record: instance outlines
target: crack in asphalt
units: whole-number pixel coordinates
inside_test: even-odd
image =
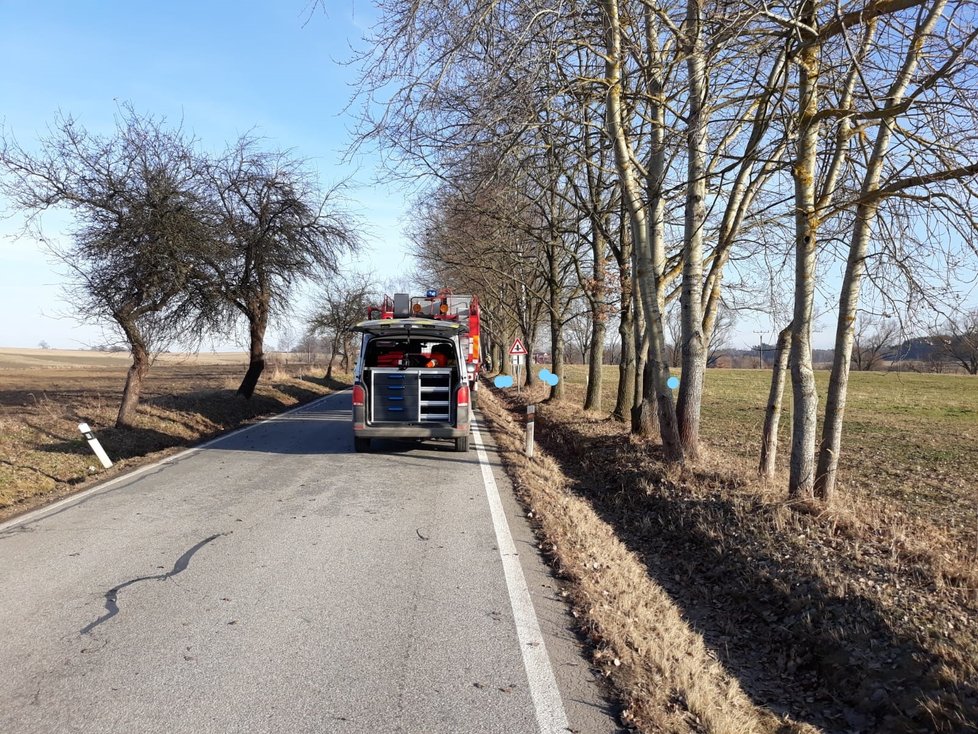
[[[126,588],[142,581],[155,580],[163,581],[171,578],[186,570],[193,556],[204,546],[220,537],[231,533],[219,533],[208,537],[198,542],[179,557],[170,571],[166,573],[139,577],[131,579],[108,590],[104,595],[106,613],[80,630],[80,634],[88,634],[96,627],[107,621],[119,613],[119,609],[117,601],[119,592]]]

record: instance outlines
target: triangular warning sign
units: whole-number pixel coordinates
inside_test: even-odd
[[[520,338],[516,338],[509,352],[510,355],[527,355],[528,352],[524,344]]]

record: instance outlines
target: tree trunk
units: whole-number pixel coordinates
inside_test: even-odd
[[[559,377],[563,375],[564,368],[562,315],[559,308],[559,292],[557,283],[552,281],[550,289],[550,304],[549,313],[551,344],[551,372]],[[565,382],[561,378],[556,385],[551,386],[546,402],[559,402],[564,398]],[[528,375],[531,367],[527,365]]]
[[[493,344],[493,351],[496,369],[497,373],[501,375],[512,375],[509,357],[502,343]]]
[[[123,396],[115,424],[115,428],[135,428],[135,421],[137,408],[140,398],[143,381],[149,370],[150,364],[149,352],[139,339],[135,341],[130,336],[130,351],[132,358],[132,364],[129,368],[123,392]],[[127,329],[127,335],[133,330]]]
[[[779,333],[763,430],[761,444],[760,460],[758,472],[761,477],[770,478],[774,475],[777,451],[779,426],[782,409],[783,390],[785,381],[791,335],[791,324]]]
[[[819,126],[817,117],[819,94],[820,49],[814,39],[804,39],[810,41],[799,54],[799,128],[796,159],[792,170],[795,186],[795,268],[794,301],[790,355],[793,407],[793,421],[788,495],[793,498],[813,498],[815,465],[814,458],[818,407],[811,352],[811,336],[816,254],[817,215],[815,209],[815,179]],[[803,0],[802,21],[815,28],[814,0]]]
[[[248,370],[236,393],[249,399],[253,396],[258,380],[265,367],[265,361],[263,351],[263,341],[267,323],[267,313],[258,315],[249,319],[250,335],[250,360]]]
[[[522,369],[524,380],[524,385],[528,388],[532,387],[536,382],[532,369],[534,362],[533,355],[534,351],[534,347],[528,335],[524,334],[523,339],[525,345],[528,353],[523,359],[523,364]]]
[[[331,342],[331,351],[330,353],[325,376],[325,380],[331,380],[332,376],[333,365],[337,354],[337,340],[333,339]]]
[[[592,323],[590,353],[588,359],[588,380],[583,410],[599,411],[602,406],[603,372],[603,362],[607,323],[606,318],[607,310],[605,304],[606,292],[607,244],[603,236],[596,231],[592,235],[593,284],[590,296],[590,305],[592,313]]]
[[[341,342],[341,357],[340,367],[343,372],[350,373],[350,365],[351,343],[348,338],[344,338]]]
[[[882,172],[895,124],[893,117],[882,119],[861,188],[861,198],[869,200],[858,205],[840,298],[835,348],[816,474],[815,493],[820,500],[827,502],[833,498],[837,479],[843,422],[861,283],[873,225],[878,211],[878,200],[871,196],[879,190]],[[889,106],[894,107],[904,99],[907,86],[917,66],[923,40],[932,30],[945,5],[944,0],[939,0],[930,7],[928,15],[915,31],[904,66],[892,85],[886,98]]]
[[[636,346],[636,367],[631,386],[633,408],[641,402],[644,396],[643,377],[648,357],[648,334],[645,322],[641,301],[638,296],[637,287],[633,289],[634,297],[632,327],[633,332],[632,337]]]
[[[634,298],[633,309],[634,316],[632,321],[633,331],[633,337],[636,347],[636,367],[632,387],[632,411],[638,408],[646,397],[648,355],[650,341],[644,311],[641,300],[638,296],[638,290],[636,285],[633,289]],[[653,434],[644,434],[648,438],[652,438]],[[633,421],[633,432],[636,425]]]
[[[605,25],[607,94],[607,119],[623,196],[629,215],[633,246],[639,254],[635,278],[645,312],[650,341],[648,359],[652,366],[653,392],[645,396],[656,400],[664,453],[667,461],[681,463],[685,460],[679,437],[674,398],[668,384],[669,368],[664,359],[665,345],[662,311],[665,266],[663,204],[660,191],[665,165],[662,141],[664,122],[664,112],[659,104],[653,111],[652,159],[648,176],[653,192],[648,211],[642,201],[637,170],[633,161],[633,151],[628,137],[622,87],[623,59],[618,0],[604,0],[602,18]]]
[[[703,330],[702,306],[703,292],[703,231],[705,222],[706,170],[706,112],[704,108],[706,77],[701,31],[702,14],[700,0],[687,0],[686,29],[687,62],[689,81],[689,114],[687,122],[687,157],[688,161],[684,232],[684,252],[681,303],[682,377],[678,395],[677,412],[680,438],[685,456],[695,459],[699,453],[699,426],[707,353]]]
[[[621,351],[619,363],[619,379],[615,407],[612,414],[615,420],[625,421],[634,403],[632,388],[636,378],[636,342],[634,336],[634,318],[632,266],[632,247],[627,228],[621,225],[619,237],[620,246],[615,252],[619,274],[620,310],[619,333],[621,344]],[[626,220],[627,212],[621,211],[622,224]]]
[[[622,305],[619,327],[619,335],[621,342],[621,354],[619,362],[619,379],[615,407],[612,414],[616,420],[624,421],[629,414],[634,403],[634,387],[636,376],[636,345],[633,327],[633,310],[630,305]],[[623,292],[623,299],[627,298]]]
[[[659,434],[658,414],[653,403],[643,397],[631,408],[631,433],[648,438],[654,437]],[[651,385],[652,379],[650,364],[646,363],[642,373],[640,382],[643,389],[643,394],[648,394],[653,391]]]
[[[633,328],[637,354],[631,413],[631,433],[647,439],[654,439],[659,436],[657,412],[654,395],[654,385],[652,381],[651,366],[648,357],[650,346],[650,339],[643,308],[640,299],[634,305],[635,318]]]
[[[819,499],[826,501],[830,500],[834,492],[836,482],[842,430],[854,337],[854,327],[858,305],[861,278],[865,267],[865,255],[875,211],[870,212],[861,204],[858,209],[841,293],[832,370],[828,390],[823,430],[819,450],[815,492]]]
[[[600,411],[602,406],[604,344],[606,336],[606,323],[602,315],[601,321],[595,321],[592,327],[592,341],[590,347],[588,359],[588,382],[584,405],[584,410]]]

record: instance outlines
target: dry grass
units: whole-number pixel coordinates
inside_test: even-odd
[[[793,724],[754,704],[706,646],[702,637],[683,617],[683,613],[664,588],[652,580],[641,559],[618,538],[614,527],[599,516],[591,504],[570,490],[572,482],[543,450],[530,461],[522,453],[522,429],[497,399],[484,390],[481,405],[483,416],[489,420],[508,470],[514,474],[522,499],[527,503],[541,530],[545,548],[562,575],[573,582],[567,587],[581,626],[594,645],[593,661],[613,683],[625,702],[624,722],[648,732],[712,732],[717,733],[806,731],[806,727]]]
[[[83,488],[96,479],[100,480],[206,439],[245,423],[327,394],[350,378],[338,374],[339,381],[326,385],[321,368],[273,362],[266,371],[252,400],[244,400],[234,394],[247,366],[245,355],[163,355],[153,366],[145,386],[136,430],[117,430],[113,426],[129,362],[125,355],[47,350],[0,350],[0,521]],[[103,471],[78,431],[79,422],[89,423],[115,464],[109,471]]]
[[[787,504],[780,482],[768,487],[752,479],[752,462],[714,446],[711,458],[681,473],[668,469],[660,460],[657,448],[629,438],[626,427],[565,405],[539,405],[536,435],[544,456],[528,463],[517,445],[508,445],[504,455],[539,520],[559,567],[572,578],[575,600],[598,647],[597,661],[606,667],[609,654],[622,664],[608,669],[641,731],[769,731],[806,724],[828,731],[974,731],[978,718],[978,634],[972,623],[978,608],[964,553],[920,517],[895,516],[889,494],[860,494],[847,505],[829,511]],[[517,411],[526,399],[541,400],[543,392],[517,397],[510,392],[502,397]],[[486,407],[491,418],[505,422],[496,409]],[[696,651],[697,638],[704,645],[705,657]]]

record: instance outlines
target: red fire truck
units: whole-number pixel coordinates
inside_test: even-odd
[[[480,323],[481,313],[478,297],[471,295],[460,295],[452,293],[451,289],[446,288],[439,290],[429,289],[424,296],[411,296],[404,294],[398,294],[393,297],[384,295],[381,305],[368,308],[367,318],[372,320],[411,317],[420,317],[466,324],[468,329],[462,336],[462,343],[467,371],[473,392],[478,391],[478,376],[482,367]],[[395,299],[406,299],[407,313],[402,305],[401,311],[395,311]]]

